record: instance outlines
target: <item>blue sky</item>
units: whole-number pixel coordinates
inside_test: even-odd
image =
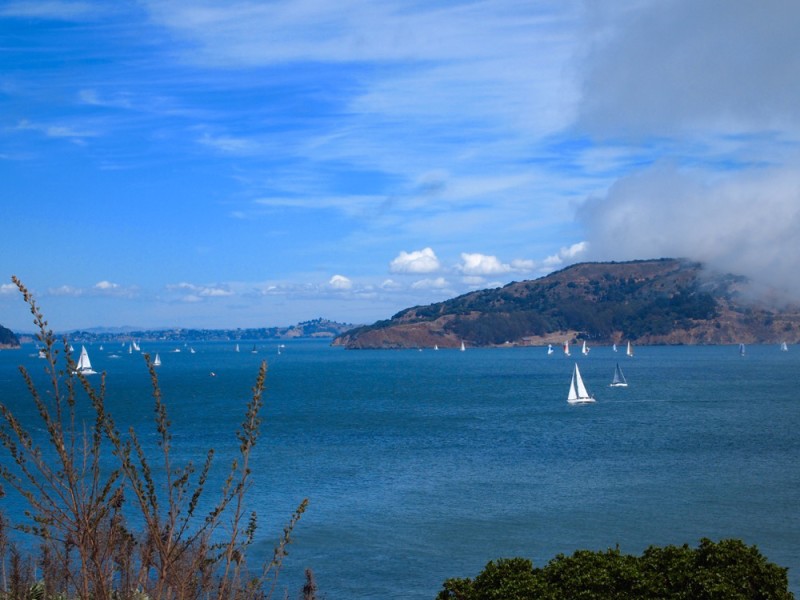
[[[797,298],[796,266],[800,241],[800,5],[793,1],[625,0],[614,2],[515,0],[419,2],[199,0],[0,1],[0,204],[5,225],[0,244],[0,324],[30,331],[30,315],[9,280],[15,274],[34,292],[55,330],[107,326],[168,327],[244,327],[284,325],[321,316],[351,323],[372,323],[408,306],[439,301],[470,290],[534,278],[578,261],[684,256],[749,276],[778,293]]]

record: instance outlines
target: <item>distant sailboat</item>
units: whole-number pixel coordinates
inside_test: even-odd
[[[581,377],[577,363],[576,363],[573,373],[567,400],[568,403],[573,404],[592,403],[596,401],[588,392]]]
[[[612,346],[612,350],[615,352],[618,352],[618,349],[616,344],[615,342]]]
[[[547,353],[549,355],[553,354],[554,350],[553,349],[552,344],[548,344],[548,348]]]
[[[781,351],[788,351],[788,347],[786,341],[782,342],[781,347],[780,346]]]
[[[634,356],[633,348],[631,343],[629,340],[627,344],[627,348],[626,352],[627,356],[632,357]]]
[[[612,382],[609,387],[627,387],[628,385],[626,380],[620,368],[618,362],[616,365],[614,374]]]
[[[190,346],[189,351],[191,354],[197,353],[196,352],[193,347],[191,347]]]
[[[161,360],[159,354],[157,353],[153,362],[153,366],[160,366],[161,364]]]
[[[436,343],[434,346],[434,350],[438,351],[439,349],[438,345]]]
[[[565,355],[566,356],[570,356],[569,343],[568,339],[567,341],[564,342],[563,350]]]
[[[739,352],[740,356],[745,356],[745,345],[742,343],[740,343],[739,346]]]
[[[85,375],[97,374],[93,369],[87,352],[85,346],[82,346],[81,352],[79,358],[76,368],[76,372]]]
[[[257,353],[257,349],[255,343],[252,348],[251,353],[255,354]]]
[[[240,352],[240,348],[238,342],[235,346],[235,350],[233,351],[237,352]]]
[[[582,346],[582,354],[584,355],[588,355],[589,351],[589,349],[585,340],[584,339]]]
[[[70,352],[74,352],[75,350],[74,346],[71,343],[69,346],[69,350]]]
[[[460,351],[462,351],[462,352],[466,350],[464,342],[463,341],[461,342]]]
[[[44,348],[39,348],[38,351],[38,358],[43,359],[47,357],[46,352]]]
[[[133,350],[132,344],[131,343],[128,347],[128,353],[131,354],[132,354]]]
[[[132,343],[133,350],[138,352],[141,351],[138,342],[134,341]]]

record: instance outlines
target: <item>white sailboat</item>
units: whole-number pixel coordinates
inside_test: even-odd
[[[153,362],[153,366],[160,366],[161,364],[161,360],[159,354],[157,353]]]
[[[573,404],[591,403],[595,402],[594,397],[589,394],[582,380],[577,363],[576,363],[572,377],[567,400],[568,403]]]
[[[549,355],[553,354],[554,350],[553,349],[552,344],[548,344],[548,348],[547,353]]]
[[[626,380],[620,368],[618,362],[616,365],[614,374],[612,382],[609,387],[627,387],[628,385]]]
[[[139,352],[141,351],[138,342],[134,341],[132,343],[133,350]]]
[[[434,346],[434,350],[438,351],[439,349],[438,345],[436,343]]]
[[[77,364],[76,368],[76,372],[85,375],[97,374],[93,369],[87,352],[85,346],[82,346],[81,352]]]
[[[740,343],[739,346],[739,352],[740,356],[745,356],[745,345],[742,343]]]
[[[463,341],[461,342],[460,351],[462,351],[462,352],[466,350],[464,342]]]
[[[240,352],[240,348],[238,342],[235,346],[235,350],[233,351],[237,352]]]
[[[589,349],[585,340],[584,339],[582,346],[582,354],[584,355],[588,355],[589,351]]]
[[[634,356],[633,348],[631,343],[629,340],[627,344],[627,348],[626,352],[627,356],[632,357]]]
[[[612,348],[612,349],[614,352],[618,352],[618,349],[616,343],[613,343]]]
[[[782,342],[781,347],[780,346],[781,351],[788,351],[788,347],[786,341]]]
[[[568,339],[567,341],[564,342],[563,350],[565,355],[566,356],[570,356],[569,343]]]
[[[131,354],[132,354],[133,350],[132,344],[131,343],[128,347],[128,353]]]

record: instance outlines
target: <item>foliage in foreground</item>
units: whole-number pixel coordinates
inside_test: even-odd
[[[755,546],[746,546],[741,540],[727,539],[716,543],[704,537],[697,548],[682,546],[650,547],[640,556],[622,554],[618,549],[595,552],[583,550],[575,552],[572,556],[558,555],[543,568],[534,568],[530,560],[519,558],[490,561],[475,579],[447,579],[436,600],[697,600],[790,600],[795,597],[788,590],[787,570],[767,561]]]
[[[170,423],[153,364],[145,354],[152,383],[155,412],[156,458],[150,458],[133,428],[123,434],[105,407],[105,375],[96,387],[79,372],[65,342],[62,350],[27,288],[13,278],[32,313],[46,357],[47,384],[41,392],[25,367],[19,367],[38,413],[37,424],[25,424],[0,400],[0,442],[7,452],[0,465],[0,479],[26,502],[26,522],[11,524],[0,514],[0,599],[47,598],[139,600],[185,600],[201,598],[240,599],[271,598],[294,526],[308,504],[304,499],[285,528],[271,559],[256,567],[247,564],[247,555],[257,529],[256,512],[247,512],[246,492],[251,488],[251,454],[258,437],[267,363],[262,363],[244,418],[236,434],[238,456],[233,460],[217,501],[204,500],[215,451],[209,450],[201,466],[191,463],[177,465],[172,457]],[[25,552],[19,549],[9,533],[29,534]],[[40,445],[41,433],[31,434],[34,429],[45,432],[46,444]],[[29,549],[38,547],[39,553],[35,557]]]

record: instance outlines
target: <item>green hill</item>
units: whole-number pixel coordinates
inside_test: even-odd
[[[405,309],[388,320],[352,330],[338,337],[334,343],[352,348],[456,347],[462,342],[475,346],[560,344],[566,340],[608,344],[628,340],[646,344],[700,344],[796,342],[800,336],[800,312],[797,308],[780,310],[746,301],[747,279],[735,275],[707,273],[698,263],[677,259],[659,259],[639,261],[577,264],[536,280],[513,282],[500,288],[476,291],[439,303]]]
[[[0,348],[19,348],[20,344],[19,340],[15,334],[10,330],[0,325]]]

